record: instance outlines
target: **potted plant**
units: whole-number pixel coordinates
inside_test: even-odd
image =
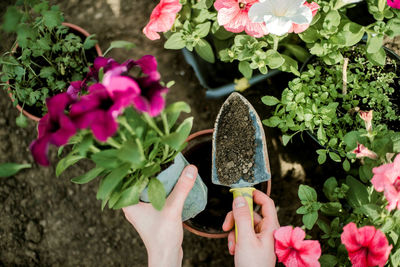
[[[220,96],[234,91],[234,84],[226,85],[236,79],[243,77],[250,79],[249,84],[253,83],[265,78],[279,70],[298,74],[298,63],[293,57],[302,61],[307,59],[308,52],[300,46],[298,37],[290,32],[299,33],[305,31],[310,24],[314,23],[313,19],[319,7],[315,2],[301,2],[293,0],[284,0],[284,3],[269,0],[267,4],[256,1],[220,0],[213,1],[205,0],[166,1],[162,0],[154,9],[149,22],[143,30],[144,34],[151,40],[160,39],[158,32],[165,32],[166,40],[164,47],[168,49],[180,49],[185,48],[184,53],[186,60],[193,66],[203,86],[210,89],[218,88],[219,92],[208,92],[208,96]],[[268,13],[272,19],[266,21],[262,20]],[[254,71],[260,73],[251,79]],[[195,50],[195,54],[187,53]],[[212,67],[213,72],[209,71]]]
[[[363,37],[366,41],[365,51],[366,55],[369,60],[378,64],[383,65],[385,61],[385,54],[382,46],[385,36],[393,38],[400,34],[400,29],[398,26],[400,19],[400,12],[397,1],[389,0],[364,1],[362,0],[321,0],[317,2],[321,7],[312,24],[307,31],[299,34],[299,37],[306,43],[310,53],[322,58],[324,62],[330,65],[340,63],[343,59],[343,55],[340,50],[345,47],[350,47],[358,43]]]
[[[355,46],[341,51],[345,57],[341,64],[330,66],[325,63],[323,59],[313,58],[299,77],[289,82],[289,86],[283,92],[280,100],[272,96],[265,96],[262,100],[266,105],[276,106],[273,116],[264,120],[264,124],[271,127],[279,127],[283,132],[283,143],[286,144],[295,134],[307,131],[311,132],[317,141],[324,147],[317,150],[319,163],[324,163],[328,155],[334,161],[341,162],[341,158],[355,159],[351,151],[354,147],[347,147],[346,142],[349,137],[348,133],[362,125],[367,121],[371,122],[372,110],[374,114],[373,119],[379,129],[397,129],[398,121],[398,86],[396,78],[399,72],[398,67],[399,57],[387,49],[389,55],[384,66],[377,66],[370,62],[364,53],[364,46]],[[345,159],[342,166],[347,170],[349,169],[349,161]]]
[[[184,168],[188,163],[180,152],[187,146],[185,141],[191,130],[193,118],[187,118],[177,126],[177,121],[181,112],[190,112],[190,107],[183,102],[176,102],[165,108],[164,96],[172,83],[165,85],[160,80],[160,75],[157,70],[157,62],[153,56],[148,55],[136,60],[129,60],[120,64],[110,58],[97,58],[89,74],[95,80],[86,84],[77,83],[74,91],[58,94],[47,100],[48,113],[40,121],[38,127],[38,139],[33,142],[30,148],[36,161],[42,165],[50,165],[46,154],[49,143],[57,146],[72,145],[71,151],[58,162],[55,175],[59,175],[68,167],[83,159],[89,159],[96,165],[90,171],[78,177],[72,178],[73,182],[80,184],[90,182],[98,176],[102,177],[96,197],[102,201],[102,209],[108,204],[109,208],[117,209],[138,203],[139,200],[151,202],[156,209],[162,209],[166,196],[172,189]],[[199,177],[185,204],[183,219],[191,218],[205,207],[207,195],[207,189]],[[138,69],[142,75],[133,77],[127,73],[133,69]]]
[[[9,92],[15,106],[28,117],[37,121],[47,112],[45,101],[48,98],[66,90],[69,83],[74,80],[82,80],[89,67],[88,62],[92,62],[97,55],[101,56],[101,50],[92,36],[78,26],[65,22],[62,13],[57,6],[50,6],[47,0],[38,1],[17,1],[16,6],[9,6],[5,14],[2,29],[7,32],[16,34],[16,41],[11,51],[6,53],[0,58],[1,66],[1,77],[2,87]],[[17,119],[17,123],[22,126],[27,123],[22,114]]]

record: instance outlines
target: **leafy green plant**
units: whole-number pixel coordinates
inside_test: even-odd
[[[0,58],[1,70],[1,84],[4,89],[10,89],[14,99],[14,105],[20,104],[21,106],[33,108],[39,117],[46,112],[45,99],[66,90],[70,81],[82,80],[89,67],[87,56],[87,51],[93,48],[97,41],[93,39],[93,35],[87,37],[81,36],[62,24],[64,18],[58,6],[50,6],[47,0],[20,1],[13,6],[8,7],[3,20],[2,29],[9,33],[16,34],[16,41],[11,52],[6,53]]]
[[[284,132],[283,140],[286,145],[295,134],[307,131],[311,132],[325,148],[317,151],[319,155],[318,161],[322,164],[328,156],[335,161],[340,162],[342,157],[355,158],[349,151],[358,145],[353,143],[353,147],[346,146],[347,133],[365,124],[357,112],[361,110],[367,111],[374,110],[374,124],[379,125],[374,131],[381,131],[390,127],[395,127],[399,123],[398,114],[398,104],[392,99],[397,97],[395,79],[398,72],[396,60],[387,57],[387,63],[384,67],[373,65],[363,54],[363,47],[357,46],[346,50],[342,53],[348,60],[347,67],[344,60],[339,64],[331,66],[325,64],[323,60],[316,58],[307,66],[307,70],[303,71],[300,77],[289,82],[289,87],[284,90],[280,100],[272,96],[266,96],[261,99],[267,106],[276,106],[273,116],[263,121],[266,126],[279,128]],[[345,169],[350,168],[347,159],[343,164]]]
[[[23,169],[30,168],[32,167],[31,164],[27,164],[9,163],[3,163],[1,164],[0,165],[0,177],[9,177],[14,175]]]

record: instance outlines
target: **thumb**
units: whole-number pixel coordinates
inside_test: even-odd
[[[185,201],[195,182],[197,175],[198,172],[196,166],[192,165],[187,165],[182,172],[182,173],[173,190],[169,196],[165,204],[169,207],[173,207],[180,213],[182,212],[183,206]]]
[[[255,237],[255,232],[252,225],[252,220],[248,204],[244,197],[240,196],[239,196],[234,199],[233,206],[233,214],[235,221],[238,233],[237,240],[238,243],[240,243]]]

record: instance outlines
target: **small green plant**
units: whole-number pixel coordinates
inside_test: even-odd
[[[0,164],[0,178],[3,178],[12,176],[18,173],[20,170],[33,167],[30,165],[32,164],[27,164],[9,163],[4,163]]]
[[[16,40],[12,51],[6,53],[0,57],[1,71],[1,84],[5,90],[10,89],[13,96],[15,105],[19,104],[25,107],[29,106],[38,112],[39,117],[46,112],[45,100],[49,97],[66,90],[70,81],[82,80],[89,67],[86,51],[94,47],[96,43],[92,35],[86,38],[78,35],[62,24],[64,18],[58,6],[50,6],[47,0],[20,1],[13,6],[8,7],[3,20],[2,28],[5,32],[16,34]]]
[[[347,49],[343,53],[346,59],[340,64],[328,66],[320,59],[316,59],[313,64],[309,64],[307,70],[302,72],[301,76],[289,82],[289,87],[284,90],[280,100],[271,96],[265,96],[262,100],[265,104],[276,108],[273,116],[263,121],[268,127],[278,127],[284,132],[283,141],[286,145],[294,135],[306,131],[311,132],[325,148],[317,151],[320,163],[324,163],[328,155],[334,161],[340,162],[342,157],[351,157],[346,149],[345,142],[345,137],[347,133],[364,125],[363,121],[359,115],[359,111],[366,111],[373,110],[375,124],[379,126],[374,130],[380,130],[395,126],[399,122],[398,115],[398,106],[393,99],[396,95],[394,80],[398,71],[396,61],[388,58],[385,67],[377,66],[367,60],[363,52],[363,47],[359,46]],[[348,170],[348,161],[344,167]]]

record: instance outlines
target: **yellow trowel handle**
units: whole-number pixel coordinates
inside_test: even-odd
[[[250,212],[252,224],[253,228],[254,228],[253,206],[253,194],[252,194],[255,189],[256,188],[250,187],[246,187],[242,188],[233,188],[229,191],[233,193],[233,197],[234,199],[239,196],[241,196],[245,198],[248,204],[248,205]],[[236,222],[235,223],[235,240],[237,241],[238,232]]]

